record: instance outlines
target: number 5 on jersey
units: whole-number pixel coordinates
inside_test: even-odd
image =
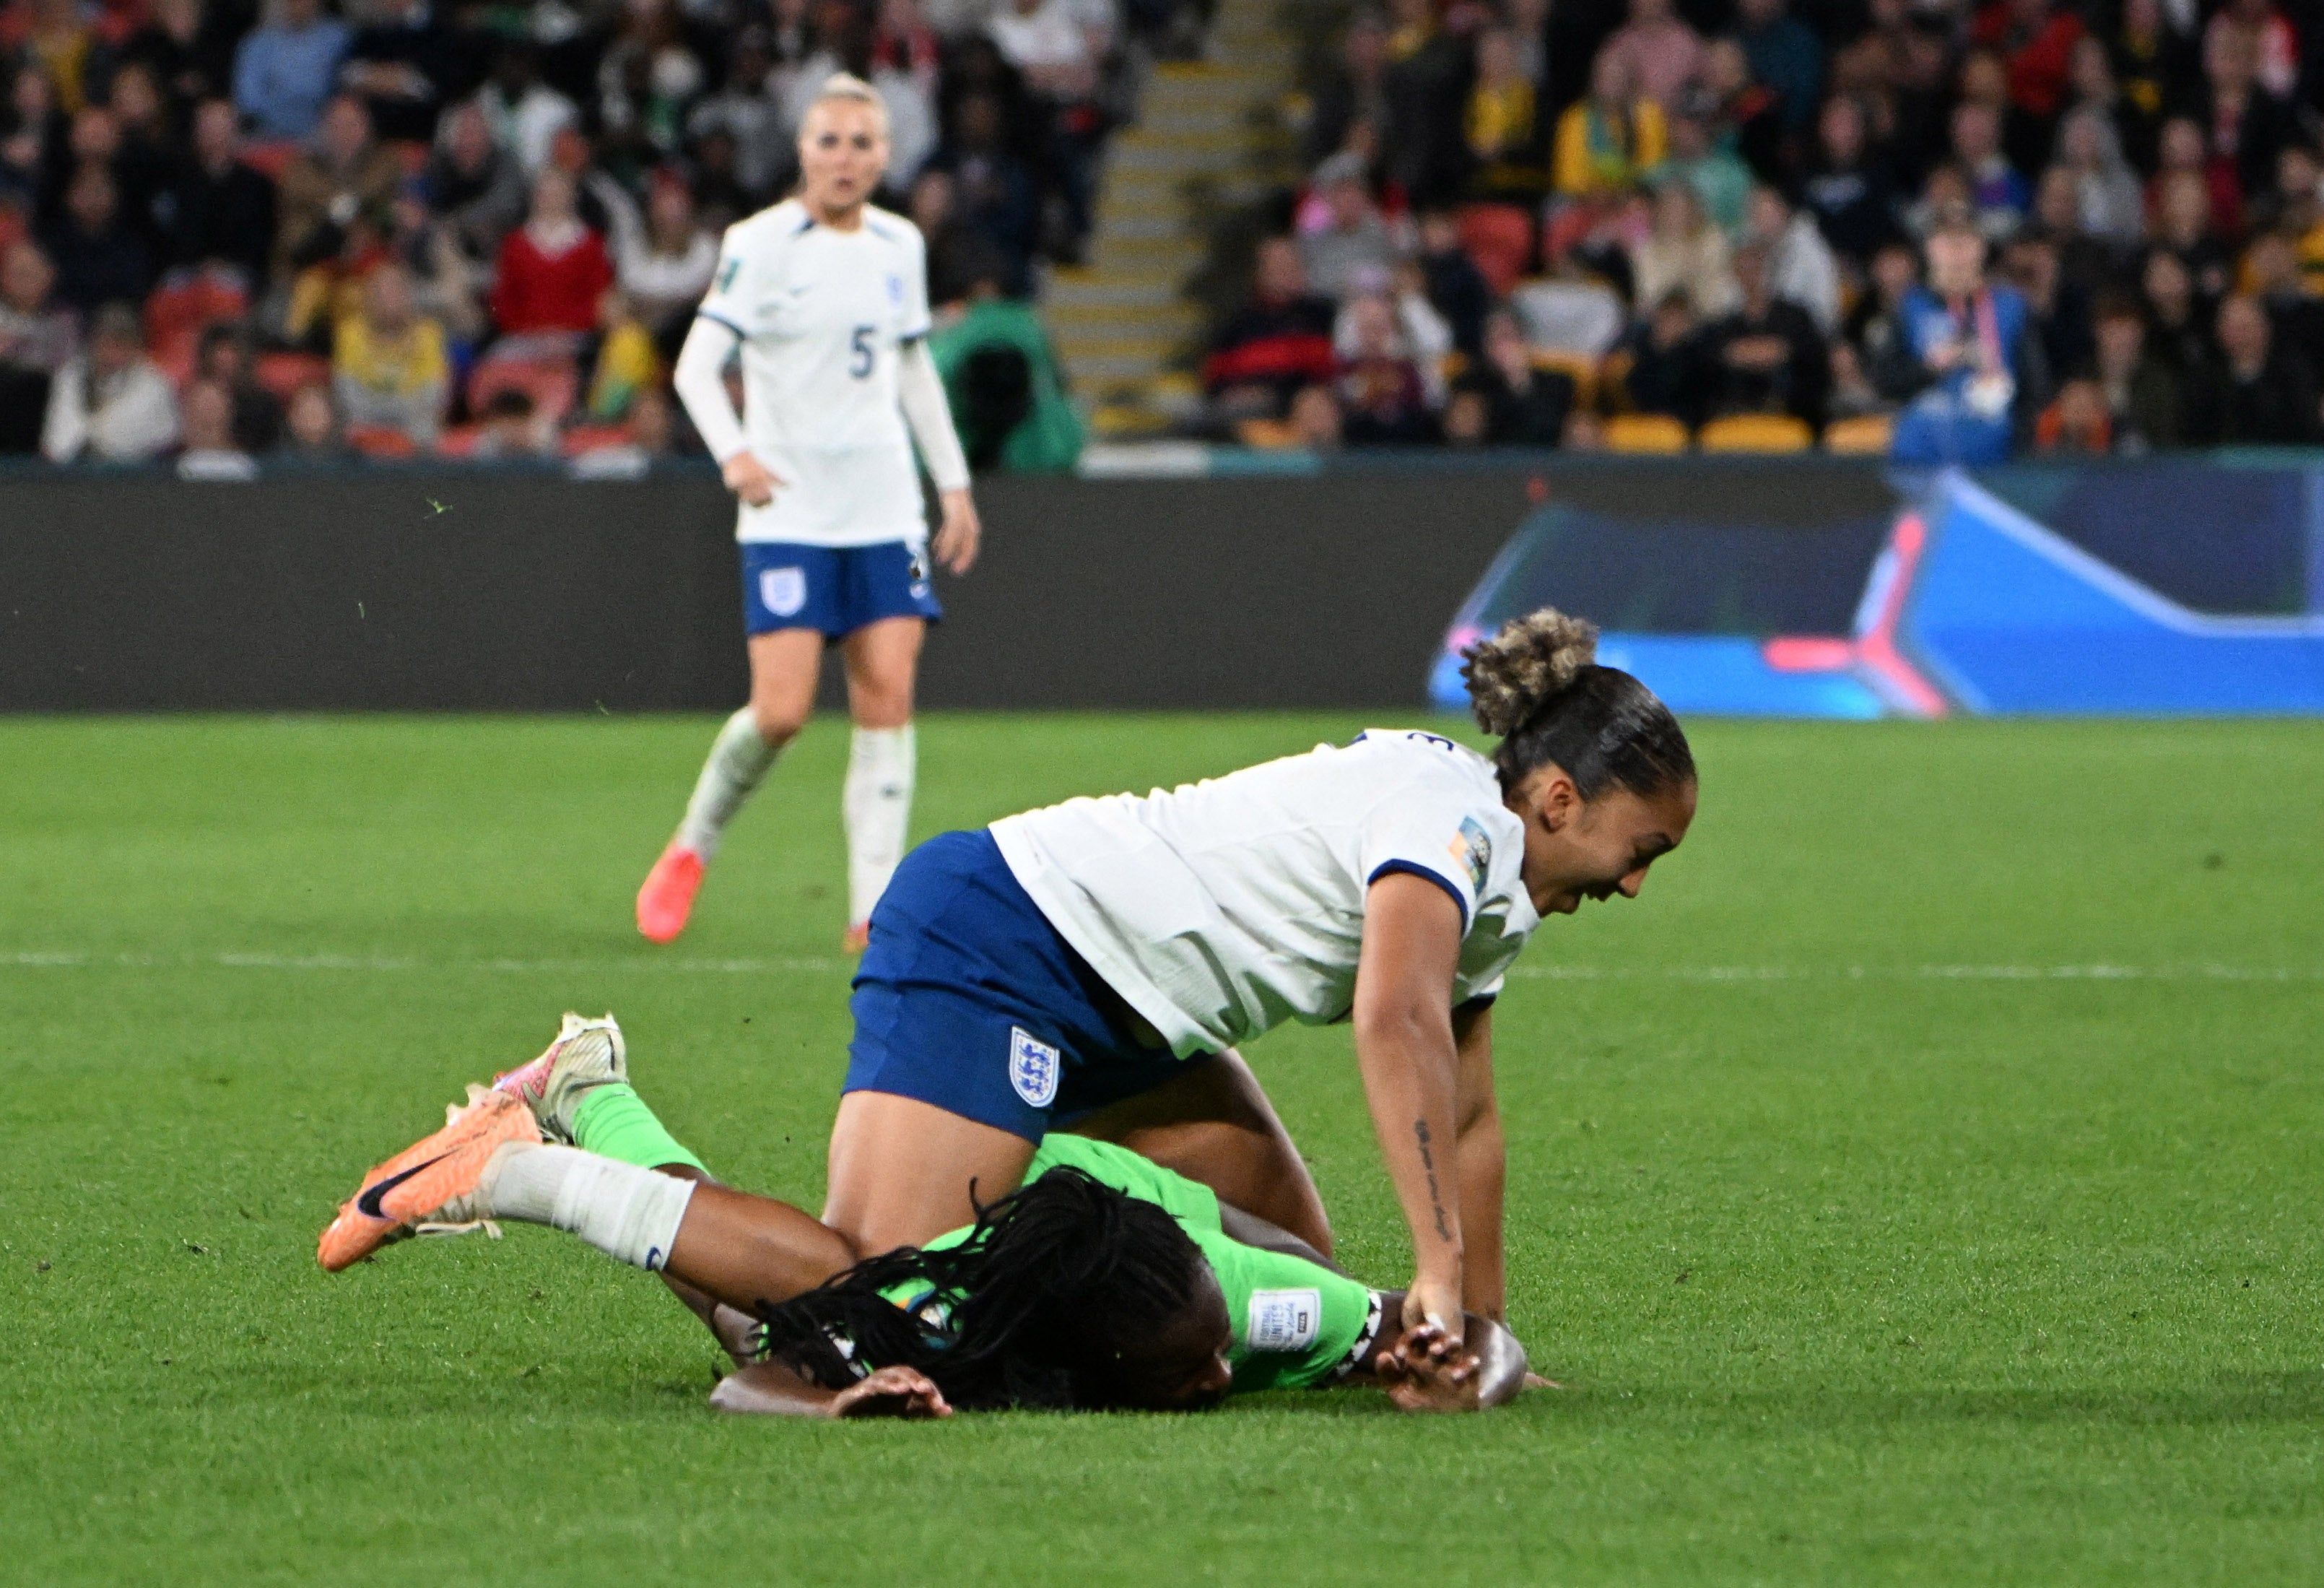
[[[871,325],[859,325],[853,328],[850,342],[852,355],[848,373],[854,378],[861,380],[871,376],[877,354],[872,339],[877,328]]]

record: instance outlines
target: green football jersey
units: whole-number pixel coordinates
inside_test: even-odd
[[[1067,1134],[1045,1136],[1024,1177],[1028,1183],[1054,1167],[1077,1168],[1102,1183],[1165,1208],[1179,1220],[1210,1263],[1226,1299],[1234,1338],[1229,1355],[1235,1391],[1312,1386],[1334,1377],[1376,1334],[1379,1321],[1378,1293],[1351,1279],[1296,1256],[1261,1251],[1233,1240],[1222,1231],[1218,1201],[1212,1190],[1121,1147]],[[889,1298],[909,1310],[924,1308],[931,1298],[926,1292],[899,1286]],[[927,1242],[936,1250],[956,1244],[970,1233],[964,1227]]]

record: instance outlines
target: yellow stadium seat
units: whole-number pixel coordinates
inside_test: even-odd
[[[1698,437],[1698,444],[1705,452],[1781,454],[1805,451],[1812,445],[1812,432],[1803,421],[1793,416],[1779,414],[1738,414],[1706,422]]]
[[[1593,411],[1597,405],[1600,372],[1600,359],[1589,355],[1536,348],[1529,360],[1534,369],[1563,374],[1572,381],[1575,388],[1573,405],[1578,411]]]
[[[1680,420],[1664,414],[1631,414],[1614,417],[1606,421],[1604,430],[1605,443],[1609,451],[1637,454],[1675,454],[1686,452],[1689,443],[1688,430]]]
[[[1852,456],[1886,456],[1890,449],[1895,424],[1891,416],[1873,414],[1840,420],[1827,426],[1823,445],[1831,454]]]

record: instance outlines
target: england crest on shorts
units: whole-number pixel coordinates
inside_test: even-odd
[[[807,586],[804,570],[799,567],[763,569],[760,575],[760,596],[762,605],[775,617],[788,617],[799,612],[806,601]]]
[[[1061,1076],[1062,1063],[1059,1048],[1040,1041],[1019,1028],[1011,1027],[1008,1076],[1013,1088],[1024,1102],[1035,1108],[1047,1108],[1055,1099]]]

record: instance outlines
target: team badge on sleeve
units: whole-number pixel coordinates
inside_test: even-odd
[[[1035,1108],[1046,1108],[1054,1101],[1061,1077],[1061,1057],[1059,1048],[1042,1042],[1019,1027],[1011,1027],[1009,1076],[1012,1087],[1025,1103]]]
[[[1248,1349],[1256,1353],[1288,1353],[1305,1350],[1314,1343],[1320,1325],[1321,1291],[1314,1288],[1253,1290],[1250,1297],[1247,1334]]]
[[[1465,864],[1474,890],[1480,896],[1484,891],[1491,861],[1492,846],[1490,837],[1473,817],[1463,817],[1459,831],[1447,846],[1448,852],[1456,861]]]

